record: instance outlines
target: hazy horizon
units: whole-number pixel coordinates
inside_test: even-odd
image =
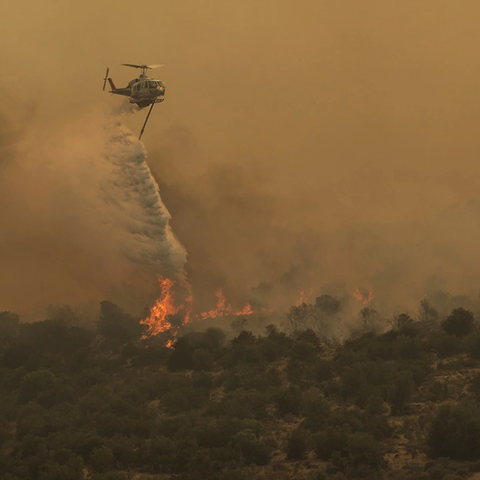
[[[0,59],[2,63],[0,123],[0,310],[33,311],[53,303],[85,302],[113,298],[127,308],[138,307],[156,294],[152,270],[129,275],[129,263],[115,249],[120,240],[109,235],[86,206],[97,174],[88,166],[103,118],[121,121],[137,135],[147,111],[131,115],[112,115],[124,101],[101,91],[107,65],[117,86],[124,86],[136,73],[120,63],[167,63],[166,67],[150,73],[166,82],[166,101],[155,107],[143,139],[147,162],[159,184],[161,196],[172,217],[171,228],[188,252],[186,270],[202,306],[215,301],[214,290],[223,286],[232,302],[246,302],[260,282],[280,284],[282,276],[293,269],[298,273],[291,288],[313,288],[318,294],[339,283],[348,291],[367,285],[373,289],[378,300],[394,311],[401,305],[412,307],[432,289],[441,287],[455,294],[480,291],[480,257],[475,240],[480,231],[478,139],[476,122],[480,108],[477,84],[480,72],[478,19],[480,5],[447,1],[361,2],[208,2],[159,3],[148,0],[141,6],[148,14],[137,15],[129,2],[86,2],[69,4],[48,0],[42,3],[6,1],[0,21]],[[281,303],[282,288],[268,301]],[[128,283],[132,299],[120,292]]]

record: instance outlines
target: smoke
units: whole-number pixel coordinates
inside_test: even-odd
[[[148,162],[160,186],[163,200],[172,214],[171,226],[189,252],[187,272],[201,311],[215,307],[214,291],[221,285],[228,300],[240,308],[252,297],[275,304],[294,302],[301,290],[349,296],[357,288],[373,288],[375,308],[383,301],[391,311],[416,308],[419,299],[438,287],[455,294],[475,292],[480,286],[480,261],[477,247],[479,154],[478,130],[480,65],[477,53],[479,4],[435,1],[363,2],[255,2],[158,2],[146,0],[143,7],[151,14],[141,19],[132,18],[130,3],[118,1],[111,5],[88,0],[73,3],[45,0],[40,7],[32,2],[8,2],[0,19],[0,58],[3,69],[2,106],[9,112],[0,123],[0,222],[0,301],[8,308],[59,300],[74,302],[101,296],[126,301],[125,282],[129,281],[139,293],[153,288],[137,271],[139,242],[133,244],[128,232],[136,215],[119,218],[97,198],[100,178],[108,185],[113,164],[89,160],[109,142],[103,127],[107,114],[90,115],[93,108],[116,101],[101,90],[106,66],[117,85],[125,85],[134,74],[120,63],[167,63],[165,70],[151,72],[167,83],[166,100],[153,111],[143,139],[149,150]],[[137,133],[145,116],[141,114],[122,119]],[[152,271],[152,249],[143,254],[144,271]],[[8,98],[21,98],[26,104],[12,106]],[[154,39],[145,40],[145,32],[154,32]]]
[[[150,173],[143,144],[113,115],[96,111],[47,134],[32,131],[22,136],[2,159],[6,159],[1,179],[0,192],[2,232],[0,239],[0,308],[23,312],[55,303],[73,303],[90,302],[110,298],[127,308],[139,311],[156,292],[158,275],[182,278],[187,253],[170,229],[170,214],[162,202],[156,182]]]
[[[358,217],[343,217],[333,225],[325,220],[337,206],[334,198],[320,203],[308,202],[303,198],[287,198],[282,191],[271,189],[273,171],[265,171],[262,160],[249,152],[239,152],[224,162],[206,166],[202,160],[201,141],[185,126],[178,125],[168,128],[157,140],[158,147],[150,152],[150,164],[173,216],[172,225],[189,252],[188,272],[196,299],[206,310],[215,301],[212,292],[221,285],[228,299],[239,306],[248,301],[284,311],[300,297],[300,291],[311,292],[309,302],[322,293],[351,299],[352,311],[357,313],[364,305],[352,298],[356,288],[375,295],[371,306],[386,316],[406,311],[415,315],[420,300],[440,290],[476,297],[480,287],[480,255],[473,239],[480,235],[480,209],[477,201],[458,202],[414,218],[398,219],[395,213],[383,220]]]

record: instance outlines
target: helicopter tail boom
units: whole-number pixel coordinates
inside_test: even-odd
[[[116,87],[112,79],[112,78],[109,77],[108,80],[109,83],[112,89],[112,90],[116,90]]]

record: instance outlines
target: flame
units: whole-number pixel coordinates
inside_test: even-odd
[[[175,337],[176,333],[172,327],[170,320],[173,315],[179,314],[183,315],[182,325],[191,321],[193,306],[193,296],[190,284],[184,280],[178,283],[187,291],[188,295],[182,304],[178,305],[176,303],[173,289],[175,284],[171,279],[167,278],[159,280],[160,288],[160,295],[156,302],[150,309],[150,315],[139,323],[149,326],[143,337],[154,336],[166,331],[171,331]]]
[[[211,318],[215,318],[223,316],[231,316],[252,315],[254,311],[251,305],[247,304],[243,309],[239,310],[234,310],[232,306],[226,302],[226,299],[221,288],[219,288],[215,293],[217,300],[216,308],[211,310],[207,312],[203,312],[199,314],[200,318],[204,319]]]
[[[352,294],[356,299],[362,302],[364,306],[368,306],[372,301],[374,299],[374,295],[373,291],[369,289],[367,292],[361,293],[358,287],[356,287],[354,292]]]
[[[234,309],[226,300],[221,288],[216,291],[217,303],[215,309],[195,315],[193,313],[193,295],[191,285],[185,281],[179,281],[178,285],[186,291],[187,295],[181,304],[176,303],[174,292],[175,283],[173,280],[165,278],[160,280],[160,295],[155,304],[151,307],[149,316],[139,323],[148,326],[147,331],[142,338],[158,335],[163,332],[169,331],[174,337],[177,336],[179,328],[193,320],[204,320],[209,318],[213,318],[229,316],[242,316],[251,315],[255,313],[269,314],[273,311],[265,308],[254,308],[249,304],[238,310]],[[180,313],[183,317],[181,325],[172,325],[171,321],[171,317]],[[166,347],[171,348],[175,339],[171,339],[166,342]]]
[[[304,303],[308,303],[309,300],[311,295],[313,294],[313,288],[310,288],[308,292],[306,293],[304,290],[300,290],[300,295],[299,299],[295,302],[295,306],[299,306],[303,304]]]
[[[179,312],[179,307],[175,305],[172,289],[174,284],[172,280],[166,278],[160,281],[160,297],[150,309],[150,315],[145,319],[140,322],[140,323],[148,326],[148,330],[145,336],[157,335],[165,331],[170,330],[172,326],[168,317]]]

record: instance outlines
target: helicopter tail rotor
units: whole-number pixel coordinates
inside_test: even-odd
[[[108,78],[109,71],[109,67],[107,67],[105,78],[104,77],[103,91],[105,90],[106,82]]]

